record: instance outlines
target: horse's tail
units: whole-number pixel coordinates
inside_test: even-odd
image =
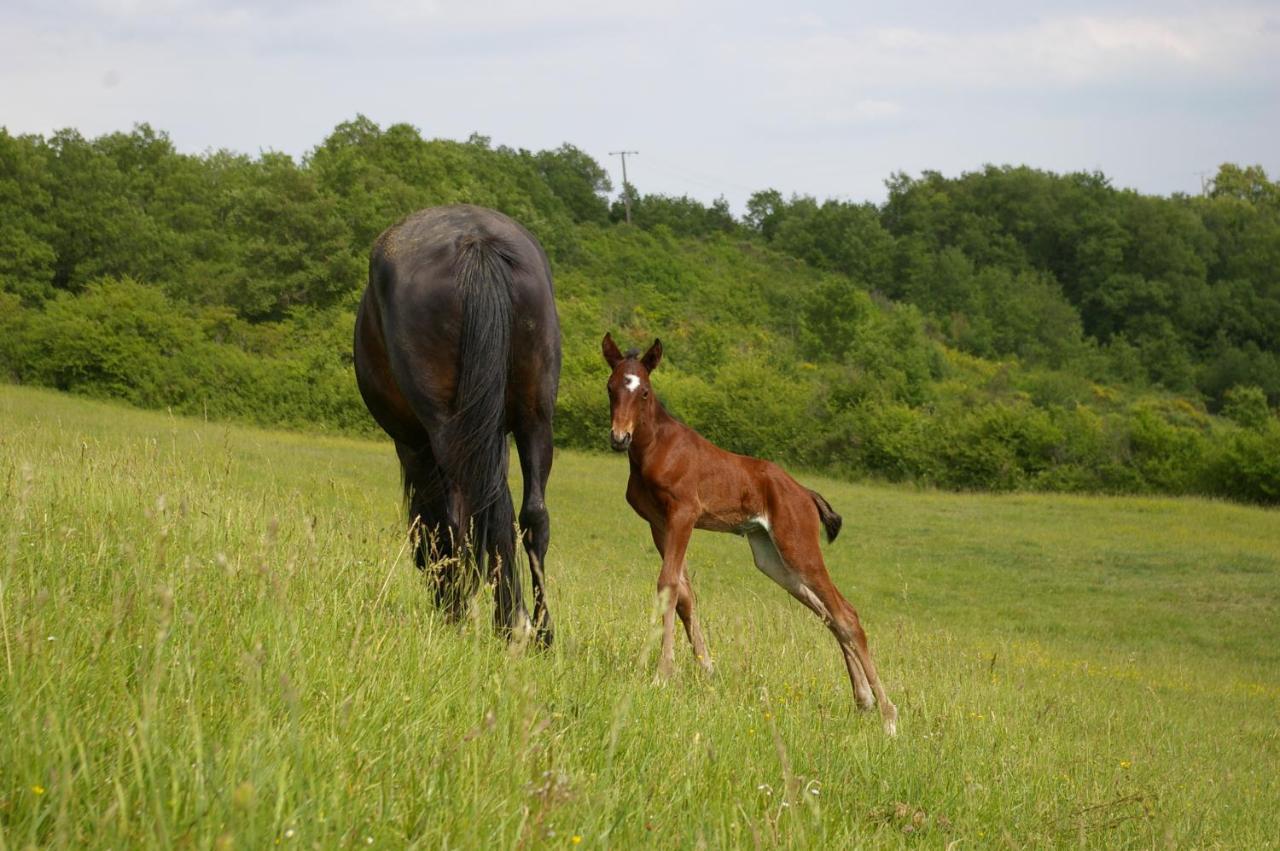
[[[486,553],[491,547],[501,564],[490,566],[502,571],[513,583],[517,581],[514,568],[515,535],[513,506],[507,481],[506,402],[512,343],[512,273],[516,255],[501,240],[492,236],[466,236],[459,245],[454,271],[463,306],[454,412],[447,425],[446,456],[443,465],[464,503],[457,515],[458,532],[469,544],[479,576],[486,577]]]
[[[834,541],[842,527],[842,518],[834,510],[824,497],[810,489],[809,492],[817,508],[820,519],[826,531],[828,542]]]

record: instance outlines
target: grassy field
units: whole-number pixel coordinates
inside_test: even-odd
[[[835,579],[862,614],[888,690],[901,711],[900,736],[887,740],[875,715],[856,712],[835,644],[816,619],[755,570],[743,539],[699,533],[689,563],[718,677],[704,679],[683,643],[670,684],[651,685],[656,653],[652,600],[658,565],[645,528],[623,501],[627,464],[619,456],[559,454],[549,490],[553,537],[548,570],[559,639],[551,652],[512,652],[490,634],[488,604],[463,628],[441,622],[405,552],[397,473],[390,444],[303,436],[203,423],[18,388],[0,386],[0,718],[0,845],[243,848],[532,847],[1277,847],[1280,821],[1280,513],[1205,501],[942,494],[803,478],[845,515],[845,532],[826,552]]]

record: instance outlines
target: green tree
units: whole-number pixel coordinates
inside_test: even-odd
[[[631,203],[632,221],[638,227],[648,230],[663,228],[679,237],[703,237],[716,233],[730,233],[736,230],[737,224],[730,212],[727,201],[721,197],[708,206],[688,196],[670,196],[658,194],[635,194],[633,190]],[[612,204],[610,215],[614,222],[625,221],[624,202],[620,199]]]
[[[1262,165],[1243,167],[1230,163],[1223,163],[1219,168],[1209,187],[1209,196],[1215,198],[1232,198],[1260,205],[1269,206],[1280,204],[1280,185],[1269,180]]]
[[[28,136],[14,137],[0,127],[0,290],[16,294],[30,302],[50,297],[57,257],[53,243],[57,235],[49,219],[53,204],[48,167],[48,150],[40,138]]]
[[[781,193],[773,188],[753,193],[748,200],[744,222],[748,227],[763,236],[766,241],[773,240],[786,213],[786,204]]]
[[[53,282],[58,288],[78,291],[94,278],[134,274],[144,277],[164,267],[158,249],[163,243],[160,231],[131,191],[130,181],[107,152],[72,130],[62,130],[50,137],[50,189],[53,199],[49,217],[56,233],[52,244],[56,255]]]
[[[351,251],[351,240],[335,199],[323,193],[315,175],[295,163],[287,154],[267,153],[253,166],[254,182],[237,197],[229,216],[229,225],[236,230],[240,273],[231,280],[226,299],[241,315],[251,319],[281,319],[290,308],[301,305],[328,306],[363,286],[364,262]]]
[[[607,172],[593,158],[571,144],[566,143],[553,150],[545,150],[532,155],[536,167],[542,178],[561,201],[576,222],[590,222],[603,225],[609,221],[609,204],[606,196],[613,188]]]

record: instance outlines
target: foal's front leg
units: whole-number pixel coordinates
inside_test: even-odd
[[[684,558],[694,526],[693,516],[676,515],[668,517],[665,527],[666,533],[664,543],[659,547],[664,559],[657,586],[660,601],[663,607],[663,630],[662,647],[656,679],[661,682],[670,676],[674,662],[674,624],[682,580],[688,585],[683,575]]]
[[[688,574],[687,562],[682,562],[679,568],[679,577],[675,608],[682,622],[696,659],[708,675],[714,674],[714,667],[706,646],[695,611],[693,594]],[[660,556],[665,556],[666,529],[659,523],[651,522],[651,532],[655,546]]]

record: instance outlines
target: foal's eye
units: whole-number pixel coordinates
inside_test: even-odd
[[[642,391],[642,398],[646,400],[649,396],[649,392],[647,388]]]

